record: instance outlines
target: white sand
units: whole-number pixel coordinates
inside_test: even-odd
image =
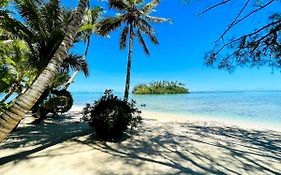
[[[119,143],[103,143],[95,140],[93,136],[91,128],[85,123],[79,123],[81,108],[73,108],[72,111],[63,118],[50,118],[43,124],[35,126],[28,124],[28,121],[23,122],[17,132],[12,133],[6,141],[0,144],[0,175],[25,175],[38,174],[42,175],[65,174],[69,175],[116,174],[207,174],[277,174],[281,172],[281,132],[270,130],[261,130],[261,126],[249,126],[241,128],[234,126],[237,125],[242,126],[241,123],[233,123],[229,121],[215,121],[207,120],[202,116],[172,116],[168,114],[144,111],[144,122],[142,127],[130,137]],[[260,128],[256,131],[252,128]]]

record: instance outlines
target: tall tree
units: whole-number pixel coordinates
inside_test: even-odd
[[[171,20],[169,19],[152,16],[149,15],[153,10],[160,2],[160,0],[154,0],[149,3],[144,4],[144,0],[110,0],[108,1],[110,9],[114,9],[120,13],[114,17],[108,17],[102,20],[100,23],[98,31],[100,35],[107,36],[111,32],[116,29],[122,27],[122,24],[124,24],[124,28],[122,30],[120,38],[120,49],[125,49],[127,45],[127,41],[129,37],[129,48],[128,55],[127,68],[125,88],[124,97],[124,101],[128,101],[130,85],[131,64],[132,62],[133,50],[134,38],[137,37],[146,54],[147,54],[149,57],[150,53],[144,40],[142,34],[145,34],[150,40],[154,44],[159,44],[158,40],[156,37],[156,32],[149,23],[151,22],[154,23],[170,22]]]
[[[42,72],[28,89],[22,94],[17,97],[12,104],[10,108],[1,114],[0,121],[0,141],[2,141],[13,129],[20,122],[23,117],[32,107],[40,97],[43,92],[50,82],[54,77],[56,73],[60,68],[67,55],[68,50],[73,43],[78,30],[81,25],[85,10],[88,4],[88,0],[80,0],[79,5],[75,13],[73,14],[72,19],[67,28],[65,36],[59,46],[54,55],[49,62]]]

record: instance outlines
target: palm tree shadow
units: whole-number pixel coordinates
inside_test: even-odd
[[[111,156],[108,164],[121,161],[123,165],[130,166],[137,169],[148,164],[153,165],[153,174],[190,174],[194,175],[211,174],[280,174],[281,170],[280,164],[281,160],[281,132],[270,131],[248,130],[235,127],[212,126],[200,123],[163,123],[153,120],[146,120],[141,128],[136,131],[129,132],[122,138],[113,142],[102,142],[97,139],[91,129],[86,123],[69,122],[73,120],[71,115],[66,115],[62,118],[51,118],[45,124],[35,125],[30,125],[20,128],[15,132],[11,134],[8,140],[0,144],[1,149],[28,148],[20,152],[0,158],[0,166],[12,162],[17,162],[41,156],[43,155],[31,155],[53,146],[66,141],[71,141],[71,144],[76,144],[87,145],[88,148],[99,151]],[[100,174],[112,174],[116,173],[104,169]],[[56,152],[55,155],[47,153],[43,156],[59,156],[60,152]],[[143,174],[151,174],[152,170],[148,170]],[[78,150],[78,152],[85,151],[86,150]],[[63,149],[63,147],[53,149]],[[73,155],[76,151],[70,153]],[[79,136],[87,136],[82,138]]]
[[[19,127],[15,132],[12,132],[6,140],[0,144],[1,149],[6,149],[27,148],[22,151],[14,154],[5,156],[0,158],[0,166],[10,162],[18,162],[27,159],[29,155],[33,154],[58,144],[72,139],[73,138],[90,134],[91,130],[86,123],[81,123],[77,121],[73,121],[74,115],[69,115],[61,115],[58,117],[48,117],[45,122],[40,123],[35,125],[33,124],[27,124],[23,127]]]
[[[137,137],[132,137],[123,142],[115,143],[98,142],[94,139],[90,137],[86,140],[82,141],[78,139],[74,140],[81,144],[86,144],[92,148],[113,156],[113,160],[121,160],[124,165],[129,165],[137,168],[145,164],[155,164],[156,167],[159,166],[168,168],[171,172],[166,174],[191,174],[195,175],[204,174],[247,174],[251,173],[256,174],[280,174],[281,170],[280,164],[281,162],[281,133],[270,131],[246,130],[234,127],[208,126],[203,126],[202,124],[188,123],[167,123],[154,128],[145,126],[139,131]],[[162,174],[165,172],[158,172]]]

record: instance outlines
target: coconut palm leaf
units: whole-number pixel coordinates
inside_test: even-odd
[[[156,17],[147,15],[144,17],[149,21],[155,23],[171,22],[170,23],[173,21],[171,19],[165,18]]]
[[[121,26],[124,19],[124,15],[118,15],[120,16],[112,17],[108,17],[100,21],[98,25],[98,29],[97,33],[103,36],[107,36],[108,34]]]
[[[60,1],[58,0],[51,0],[50,2],[43,6],[43,8],[41,11],[41,15],[44,23],[45,23],[47,31],[53,31],[51,30],[55,27],[56,28],[65,29],[66,27],[65,23],[69,23],[69,21],[64,21],[66,20],[69,20],[69,15],[67,18],[66,15],[68,13],[66,9],[62,9],[62,8],[60,5]],[[66,16],[66,19],[65,18]]]
[[[39,33],[41,37],[47,38],[48,33],[47,32],[43,19],[42,14],[40,10],[38,10],[38,7],[42,7],[43,3],[39,0],[26,0],[24,1],[20,0],[16,0],[15,2],[15,6],[18,11],[20,15],[24,20],[27,25],[33,30]]]
[[[139,22],[139,28],[141,28],[144,33],[148,33],[155,34],[156,33],[154,29],[152,27],[146,20],[142,19],[140,19]]]
[[[34,41],[36,40],[34,36],[35,36],[35,33],[32,31],[26,26],[24,24],[13,18],[11,18],[7,11],[4,11],[0,10],[0,28],[6,30],[4,31],[8,31],[11,35],[15,37],[15,38],[22,39],[25,41],[31,46]]]
[[[139,39],[139,41],[143,48],[145,53],[146,53],[149,57],[150,53],[148,49],[142,36],[140,30],[138,30],[137,33],[137,35]]]
[[[121,34],[120,41],[120,49],[122,49],[126,48],[128,35],[129,31],[129,27],[127,25],[123,30]]]
[[[161,0],[155,0],[151,1],[150,3],[148,3],[142,7],[141,6],[141,11],[146,15],[152,12],[153,8],[154,8],[159,5],[160,1]]]
[[[129,2],[125,0],[108,0],[109,5],[109,9],[110,8],[114,9],[120,12],[126,12],[128,9],[128,4]]]
[[[86,61],[83,57],[84,56],[82,56],[75,54],[69,54],[63,63],[62,68],[68,72],[71,69],[75,71],[82,71],[86,77],[87,76],[89,75],[88,65]]]

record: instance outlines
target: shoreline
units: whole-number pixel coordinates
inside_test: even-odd
[[[277,124],[273,124],[255,121],[244,121],[240,119],[231,119],[213,118],[216,116],[212,116],[193,114],[182,114],[154,111],[142,109],[143,118],[146,119],[153,119],[157,120],[161,122],[206,122],[211,124],[214,125],[224,126],[237,127],[248,129],[269,130],[271,130],[281,132],[281,127]],[[76,106],[74,105],[70,110],[70,112],[78,112],[82,111],[84,107],[82,106]]]

